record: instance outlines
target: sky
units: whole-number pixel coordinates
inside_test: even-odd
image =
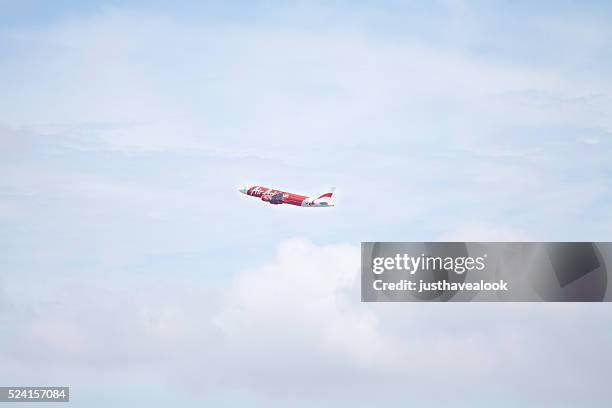
[[[536,407],[607,406],[612,396],[606,381],[612,357],[611,309],[605,304],[362,304],[359,300],[359,246],[362,241],[492,240],[609,241],[612,234],[612,9],[607,2],[397,2],[160,2],[156,1],[88,2],[0,1],[0,341],[0,385],[71,385],[71,406],[335,406],[517,406]],[[237,192],[242,184],[257,184],[310,195],[336,185],[336,207],[323,210],[269,205]]]

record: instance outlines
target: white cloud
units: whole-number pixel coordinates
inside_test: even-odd
[[[606,310],[579,305],[441,304],[368,304],[359,302],[359,249],[350,245],[316,245],[302,238],[282,242],[272,260],[239,273],[215,288],[190,287],[169,277],[165,282],[127,281],[121,290],[114,285],[105,289],[81,282],[57,291],[49,304],[35,312],[25,312],[33,303],[27,299],[10,299],[15,305],[15,321],[1,358],[12,365],[36,366],[39,373],[62,369],[86,373],[91,382],[119,371],[123,382],[129,373],[137,377],[142,370],[157,374],[164,387],[205,387],[208,393],[220,393],[238,389],[251,395],[265,398],[271,403],[308,400],[313,395],[326,395],[356,402],[372,399],[371,390],[392,391],[410,384],[412,398],[420,399],[440,388],[474,398],[486,389],[492,399],[518,389],[527,403],[575,401],[585,397],[588,404],[606,395],[605,390],[583,397],[582,389],[598,389],[605,377],[603,370],[610,361],[605,352],[606,332],[600,329]],[[592,349],[581,348],[582,337],[563,335],[570,320],[573,332],[589,332]]]
[[[214,320],[226,336],[237,343],[231,345],[236,347],[239,354],[257,354],[277,351],[286,359],[299,358],[300,353],[292,353],[296,348],[313,353],[321,353],[334,360],[343,355],[352,364],[368,366],[387,363],[390,359],[388,341],[377,331],[377,319],[372,311],[355,302],[359,296],[359,251],[355,247],[344,245],[318,247],[307,241],[298,239],[285,242],[280,247],[274,261],[262,267],[237,275],[232,285],[227,288],[228,302],[224,311]]]

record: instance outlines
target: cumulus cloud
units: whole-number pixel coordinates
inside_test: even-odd
[[[157,374],[166,388],[203,387],[210,393],[221,393],[237,389],[270,402],[309,400],[315,393],[357,402],[378,398],[371,390],[391,391],[410,386],[412,398],[420,399],[441,389],[473,399],[485,388],[493,399],[520,388],[522,397],[531,402],[597,401],[605,395],[604,391],[583,395],[586,389],[597,389],[605,377],[603,370],[610,362],[603,349],[607,335],[600,322],[607,317],[604,309],[571,305],[413,304],[368,304],[359,302],[359,248],[351,245],[317,245],[305,239],[293,239],[280,244],[273,259],[240,272],[215,287],[190,287],[170,281],[153,285],[144,281],[129,283],[121,290],[113,286],[103,289],[81,284],[56,292],[48,305],[38,310],[26,312],[28,305],[12,299],[16,308],[16,324],[3,348],[2,359],[13,365],[17,362],[35,366],[43,373],[61,367],[86,371],[92,380],[114,372],[136,375],[144,369]],[[593,349],[583,349],[580,336],[565,336],[568,321],[574,331],[588,332]]]
[[[215,320],[220,330],[232,339],[249,339],[248,343],[237,341],[238,352],[255,355],[272,350],[285,354],[284,359],[300,358],[301,353],[291,353],[296,348],[316,354],[327,354],[330,359],[343,358],[354,364],[377,365],[389,360],[386,350],[388,345],[377,329],[377,320],[374,313],[355,302],[359,295],[359,252],[355,247],[346,245],[319,247],[305,240],[290,240],[281,245],[273,262],[255,270],[238,274],[229,290],[226,308]]]

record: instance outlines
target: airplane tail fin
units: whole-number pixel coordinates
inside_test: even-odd
[[[320,203],[324,203],[331,204],[332,202],[332,198],[335,191],[335,187],[331,187],[325,192],[321,194],[316,198],[316,202]]]

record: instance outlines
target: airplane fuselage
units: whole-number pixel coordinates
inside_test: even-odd
[[[266,187],[252,185],[254,186],[244,186],[239,189],[240,192],[249,196],[260,198],[261,200],[274,205],[287,204],[304,207],[330,207],[334,205],[330,203],[333,192],[333,189],[319,196],[310,197],[303,195],[291,193]]]

